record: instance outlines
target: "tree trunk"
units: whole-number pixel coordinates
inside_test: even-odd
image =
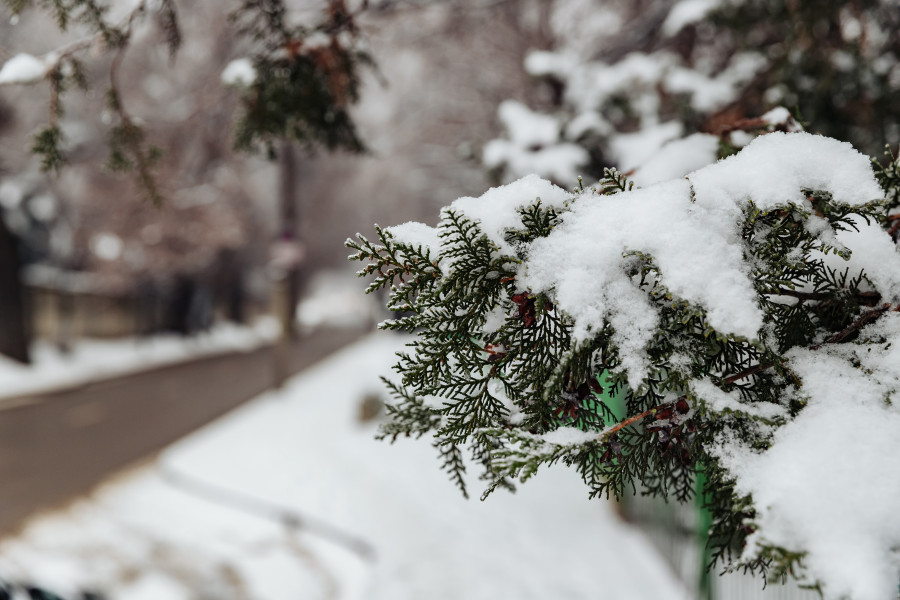
[[[294,147],[291,142],[286,142],[281,146],[280,157],[281,182],[280,189],[281,238],[286,242],[299,244],[299,225],[297,201],[296,160]],[[299,336],[296,325],[296,308],[300,298],[301,278],[301,263],[290,265],[285,274],[284,287],[285,301],[281,317],[285,338],[294,339]]]
[[[0,353],[22,363],[30,364],[29,349],[30,329],[27,317],[29,313],[25,301],[25,290],[21,280],[21,264],[18,238],[9,230],[4,222],[0,218]]]

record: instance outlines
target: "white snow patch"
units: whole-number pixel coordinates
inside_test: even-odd
[[[576,55],[568,52],[556,52],[535,50],[528,53],[524,61],[524,66],[527,73],[535,77],[556,76],[563,80],[568,79],[578,66],[580,62]]]
[[[490,334],[499,330],[505,323],[507,319],[507,312],[502,305],[499,304],[485,314],[485,322],[481,329],[484,334]]]
[[[661,281],[673,294],[706,308],[710,324],[722,331],[755,338],[763,319],[742,256],[742,247],[733,219],[726,212],[705,210],[691,203],[690,182],[681,179],[609,197],[582,196],[573,202],[572,209],[550,235],[532,243],[521,284],[534,292],[551,290],[559,307],[573,318],[575,323],[573,334],[576,340],[586,340],[607,318],[616,330],[614,341],[619,348],[632,387],[636,388],[646,371],[644,349],[658,326],[658,316],[644,293],[633,283],[628,270],[631,259],[622,255],[631,251],[650,253],[661,272]]]
[[[556,119],[552,116],[532,111],[521,103],[511,100],[504,100],[498,108],[498,116],[509,134],[512,142],[523,147],[536,146],[543,146],[555,144],[559,139],[560,125]]]
[[[429,254],[436,254],[440,248],[441,244],[437,229],[419,222],[406,222],[406,223],[390,227],[384,229],[387,233],[391,234],[396,241],[410,245],[416,248],[420,247]]]
[[[570,85],[566,91],[566,97],[579,113],[597,109],[612,95],[624,89],[637,86],[647,88],[654,86],[659,82],[665,72],[679,61],[675,55],[667,52],[657,52],[652,55],[635,52],[629,54],[620,61],[612,65],[598,62],[590,62],[580,65],[573,73],[570,80],[578,82],[578,85]]]
[[[673,6],[662,25],[662,31],[665,36],[671,36],[676,34],[685,27],[701,21],[713,10],[721,4],[721,0],[683,0]]]
[[[557,445],[576,445],[598,440],[598,432],[585,431],[575,427],[560,427],[539,436],[546,442]]]
[[[503,254],[514,256],[514,249],[504,240],[504,233],[510,229],[521,228],[521,216],[516,209],[529,205],[539,198],[545,206],[560,208],[572,197],[571,193],[535,175],[529,175],[507,185],[492,188],[479,197],[467,197],[459,198],[450,205],[451,209],[458,211],[473,220],[481,223],[481,229]]]
[[[55,197],[49,193],[45,193],[29,198],[28,202],[28,206],[31,213],[38,220],[46,223],[52,221],[57,215],[59,211],[59,206]]]
[[[844,261],[834,254],[822,257],[828,265],[840,271],[849,268],[851,276],[862,270],[885,301],[896,302],[900,299],[900,254],[897,246],[876,221],[866,223],[864,219],[855,216],[850,219],[856,226],[856,230],[839,231],[835,235],[837,243],[853,250],[849,260]]]
[[[297,305],[296,319],[302,331],[311,331],[322,326],[337,329],[365,329],[383,318],[382,308],[372,295],[363,294],[357,278],[344,270],[325,270],[316,274],[309,283],[308,291]]]
[[[697,204],[712,210],[719,206],[738,206],[751,199],[759,208],[766,210],[789,204],[803,206],[805,201],[804,189],[830,192],[836,202],[857,205],[884,197],[883,192],[874,177],[869,158],[855,150],[850,144],[825,137],[801,132],[795,133],[774,132],[755,139],[740,152],[690,175],[696,194]]]
[[[498,113],[510,139],[494,139],[485,144],[482,155],[483,164],[489,169],[505,167],[506,176],[512,179],[532,174],[538,174],[566,184],[575,184],[578,176],[577,171],[589,161],[589,153],[579,145],[564,142],[560,143],[560,124],[555,117],[535,112],[518,102],[507,100],[500,104]]]
[[[497,378],[492,378],[488,383],[488,392],[502,404],[506,409],[508,413],[506,421],[513,425],[518,425],[524,420],[525,415],[519,407],[509,397],[506,391],[503,381]]]
[[[0,84],[24,84],[37,82],[44,78],[48,70],[48,64],[43,60],[35,57],[29,54],[21,53],[6,61],[0,69]]]
[[[761,120],[771,126],[784,126],[788,127],[788,131],[802,131],[802,127],[798,124],[797,124],[789,110],[787,108],[779,106],[768,111],[761,116]]]
[[[726,392],[718,387],[708,378],[704,378],[691,383],[695,393],[700,397],[710,411],[717,413],[739,412],[749,416],[770,420],[779,418],[783,419],[788,417],[788,411],[782,406],[770,403],[761,403],[749,404],[742,401],[740,394],[735,391]]]
[[[691,98],[691,104],[697,111],[710,112],[722,107],[735,100],[737,94],[743,85],[768,63],[759,53],[745,52],[734,57],[726,69],[720,73],[710,74],[680,66],[674,67],[664,74],[664,85],[671,92],[688,94]]]
[[[616,162],[620,171],[626,172],[640,167],[666,143],[679,138],[682,134],[683,127],[680,123],[673,121],[646,127],[636,133],[622,134],[613,137],[610,142],[609,150]]]
[[[571,208],[547,237],[535,240],[521,269],[520,285],[533,292],[550,292],[560,308],[574,319],[573,337],[578,341],[587,340],[607,320],[616,330],[613,341],[619,348],[631,387],[637,386],[647,370],[644,348],[657,328],[658,318],[644,293],[635,286],[629,271],[633,259],[625,255],[634,251],[651,255],[660,272],[660,281],[676,296],[706,309],[708,322],[719,331],[756,340],[762,321],[737,225],[743,220],[742,210],[751,201],[764,210],[790,204],[805,205],[804,189],[828,191],[838,203],[861,204],[882,196],[868,159],[843,142],[804,133],[773,133],[756,139],[739,154],[689,174],[688,179],[674,180],[610,197],[583,194],[572,201]],[[899,292],[900,264],[888,237],[875,226],[843,234],[849,247],[858,247],[858,264],[872,270],[876,288],[889,298]],[[506,208],[500,207],[499,214],[509,216]],[[827,240],[831,229],[819,233]]]
[[[669,141],[656,153],[647,159],[643,163],[633,174],[631,178],[636,184],[643,187],[660,182],[685,176],[691,172],[713,163],[717,160],[719,141],[718,137],[709,134],[697,133],[685,138]]]
[[[564,133],[567,140],[577,140],[585,135],[594,134],[605,136],[612,134],[614,127],[596,111],[585,111],[574,118],[566,125]]]
[[[255,82],[257,75],[256,70],[251,60],[247,58],[240,58],[230,61],[221,74],[221,81],[227,85],[244,86],[250,86]]]
[[[11,180],[5,180],[0,185],[0,206],[9,210],[14,210],[20,206],[25,196],[26,191],[23,185],[19,182]]]
[[[559,182],[576,184],[579,170],[589,162],[589,153],[582,147],[576,144],[566,143],[531,149],[507,140],[495,139],[490,141],[483,147],[483,163],[488,170],[505,166],[507,177],[518,178],[533,174],[547,177]]]

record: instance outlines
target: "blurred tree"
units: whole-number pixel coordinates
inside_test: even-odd
[[[128,59],[128,51],[135,46],[147,53],[149,37],[167,49],[171,63],[188,36],[203,34],[194,18],[189,31],[182,32],[182,12],[174,0],[107,3],[95,1],[3,0],[15,21],[32,9],[52,16],[66,40],[38,56],[19,53],[0,67],[0,84],[47,84],[49,119],[34,136],[32,149],[41,159],[43,169],[57,172],[74,158],[84,160],[83,123],[66,125],[67,95],[72,89],[84,90],[88,99],[105,88],[106,105],[101,113],[108,157],[106,163],[112,171],[129,172],[143,196],[158,205],[172,192],[172,163],[180,158],[182,144],[165,148],[171,159],[164,161],[159,139],[168,137],[167,111],[153,110],[153,119],[147,119],[147,94],[136,93],[136,83],[153,95],[160,86],[148,77],[135,78],[136,58]],[[351,11],[343,0],[329,0],[292,6],[282,0],[242,0],[231,3],[229,40],[219,44],[224,50],[244,53],[222,70],[221,55],[211,54],[206,71],[222,72],[222,80],[238,89],[240,106],[233,133],[234,147],[246,151],[262,150],[273,158],[279,145],[283,148],[282,170],[293,172],[296,167],[292,143],[311,151],[321,147],[361,152],[364,148],[349,114],[349,107],[359,99],[359,67],[372,64],[360,41],[355,19],[366,9],[366,1]],[[294,209],[286,205],[296,203],[296,184],[281,192],[285,230],[296,238],[298,231]],[[189,172],[199,164],[197,153],[181,158],[179,180],[202,184],[204,175]],[[212,140],[201,153],[214,169],[222,150],[207,151],[220,143]],[[299,289],[299,264],[285,274],[291,290]],[[284,318],[288,330],[293,326],[293,318]],[[284,180],[294,182],[296,177],[286,173]],[[14,318],[14,311],[4,311],[5,317]],[[221,139],[222,128],[214,133]]]
[[[746,144],[746,135],[730,136],[732,130],[745,128],[745,121],[782,105],[806,123],[809,130],[849,141],[865,153],[878,154],[884,146],[900,144],[900,107],[895,100],[900,88],[900,12],[893,0],[797,2],[790,0],[741,1],[737,0],[699,0],[623,2],[615,0],[556,0],[552,11],[553,39],[549,49],[534,49],[524,61],[527,72],[546,83],[545,100],[533,104],[535,113],[501,107],[500,118],[507,131],[506,137],[485,147],[484,163],[508,181],[535,170],[567,186],[573,184],[573,172],[599,179],[605,167],[615,166],[625,172],[643,165],[663,143],[698,131],[723,137],[724,154]],[[540,118],[549,132],[540,139],[528,135]],[[580,14],[594,15],[575,24],[572,20]]]

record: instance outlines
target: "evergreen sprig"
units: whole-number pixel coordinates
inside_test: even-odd
[[[873,169],[877,180],[886,194],[886,208],[890,211],[895,211],[900,205],[900,156],[895,157],[893,152],[889,146],[885,146],[885,164],[881,164],[881,162],[874,158],[872,160]]]
[[[257,74],[255,80],[242,95],[243,113],[236,126],[235,147],[242,150],[265,149],[270,156],[275,156],[275,142],[284,139],[294,140],[311,149],[321,146],[329,150],[343,149],[358,153],[365,150],[348,109],[359,99],[361,66],[374,66],[371,56],[360,48],[354,14],[348,11],[342,0],[329,0],[325,20],[315,25],[289,25],[286,19],[286,7],[283,0],[244,0],[229,16],[239,34],[254,46],[252,60]]]
[[[784,355],[793,348],[811,348],[851,340],[864,324],[888,310],[864,272],[837,269],[822,257],[850,255],[833,237],[816,234],[824,228],[836,233],[880,220],[886,201],[848,206],[817,190],[804,190],[807,202],[762,210],[750,201],[744,211],[740,231],[767,333],[756,341],[720,332],[709,324],[704,309],[672,294],[663,284],[653,256],[639,251],[625,253],[627,271],[659,315],[659,327],[645,349],[651,368],[638,387],[630,387],[615,342],[615,329],[605,321],[588,340],[574,342],[571,318],[555,306],[551,295],[520,289],[516,267],[526,258],[530,243],[553,232],[572,200],[561,209],[548,207],[538,199],[519,209],[521,223],[506,232],[505,238],[516,254],[506,256],[484,233],[480,224],[454,208],[444,209],[438,227],[439,247],[416,246],[379,227],[377,245],[360,235],[346,244],[365,265],[358,275],[373,279],[367,291],[389,290],[388,308],[407,312],[405,317],[381,325],[417,334],[394,367],[400,380],[387,383],[397,401],[389,410],[382,437],[431,434],[443,468],[464,494],[466,471],[480,465],[487,486],[483,497],[515,481],[526,482],[544,466],[562,463],[578,470],[592,497],[642,493],[685,501],[695,496],[698,467],[704,470],[703,500],[712,514],[711,543],[713,560],[728,560],[754,530],[751,498],[736,494],[734,482],[708,449],[722,435],[740,436],[751,447],[762,451],[770,445],[772,432],[786,421],[765,407],[783,407],[784,397],[793,397],[786,410],[793,417],[804,408],[797,377],[791,372]],[[742,565],[775,578],[802,566],[803,554],[763,544],[756,559]],[[589,190],[575,189],[579,201],[601,201],[604,196],[633,190],[633,184],[619,172],[608,170],[604,179]],[[723,392],[736,392],[742,401],[739,409],[714,408],[694,387],[699,380],[709,380]],[[615,395],[624,399],[624,415],[609,403]],[[893,194],[899,185],[889,176],[881,179]],[[461,452],[468,448],[473,460],[465,461]]]

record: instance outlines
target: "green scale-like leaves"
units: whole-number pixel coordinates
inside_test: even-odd
[[[545,465],[561,463],[577,469],[593,497],[641,492],[684,501],[694,496],[697,465],[704,465],[704,500],[712,512],[712,542],[716,558],[726,556],[742,543],[753,515],[750,500],[735,495],[734,484],[706,448],[718,435],[737,435],[762,451],[770,442],[770,432],[783,421],[760,418],[754,408],[777,403],[795,416],[803,407],[796,390],[799,382],[786,366],[785,351],[826,343],[881,300],[864,273],[834,269],[822,256],[849,256],[830,236],[816,236],[806,222],[815,218],[835,232],[857,228],[857,223],[883,219],[884,201],[853,207],[836,203],[829,195],[809,190],[803,206],[788,204],[765,212],[750,202],[739,229],[765,323],[759,341],[721,333],[709,325],[703,309],[672,295],[663,284],[652,254],[631,251],[624,256],[627,273],[657,311],[660,327],[645,348],[650,369],[638,387],[629,387],[610,323],[598,324],[591,339],[575,343],[571,319],[553,303],[553,291],[522,290],[517,277],[532,242],[551,233],[567,208],[550,208],[537,199],[520,209],[521,224],[504,235],[515,256],[503,255],[477,223],[453,208],[443,210],[438,228],[439,248],[412,245],[377,227],[378,244],[360,236],[346,244],[357,252],[350,258],[365,263],[359,275],[373,278],[367,291],[387,290],[389,308],[404,314],[381,325],[416,334],[394,368],[401,379],[388,385],[397,402],[390,407],[382,437],[431,434],[443,468],[465,494],[465,469],[480,466],[487,494],[516,480],[524,482]],[[748,409],[715,414],[693,388],[694,382],[707,379],[725,392],[735,391]],[[574,202],[603,202],[605,196],[630,191],[634,185],[612,169],[592,190],[576,189]],[[882,179],[890,181],[893,166],[887,166]],[[766,567],[769,556],[750,567]],[[623,402],[617,413],[613,398]],[[467,448],[472,460],[462,458]]]

